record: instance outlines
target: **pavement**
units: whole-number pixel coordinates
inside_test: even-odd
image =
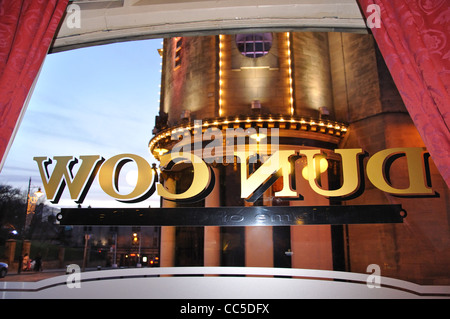
[[[53,277],[57,276],[66,275],[66,268],[59,269],[45,269],[42,271],[22,271],[21,273],[17,273],[17,270],[11,270],[4,278],[0,278],[0,282],[4,281],[9,282],[34,282]],[[114,269],[110,267],[101,267],[103,268],[95,267],[86,267],[85,271],[97,271],[101,270]]]
[[[21,272],[20,274],[15,271],[7,274],[4,278],[0,278],[0,282],[4,281],[11,282],[33,282],[38,281],[49,278],[66,274],[66,269],[48,269],[50,270],[38,271],[40,272],[33,271],[29,271]]]

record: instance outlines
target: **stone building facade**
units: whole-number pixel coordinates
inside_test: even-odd
[[[173,148],[178,141],[171,139],[173,132],[187,130],[194,135],[196,130],[216,129],[222,133],[231,128],[278,129],[279,149],[320,149],[326,156],[327,168],[318,172],[322,188],[334,189],[342,183],[340,160],[333,150],[340,149],[361,148],[371,155],[383,149],[405,147],[425,147],[405,107],[371,35],[367,34],[328,32],[263,32],[258,33],[166,38],[161,52],[162,72],[160,110],[149,146],[150,150],[157,158]],[[314,192],[308,185],[308,181],[297,173],[290,182],[300,196],[292,200],[281,199],[273,195],[282,188],[281,177],[255,202],[245,201],[239,194],[239,164],[220,160],[221,154],[216,154],[217,158],[211,165],[215,175],[215,186],[209,196],[197,203],[183,204],[162,200],[162,207],[185,207],[252,206],[301,206],[401,204],[408,216],[399,224],[217,227],[178,227],[166,226],[161,228],[161,266],[220,266],[289,267],[347,271],[365,273],[369,264],[380,264],[382,275],[424,284],[449,284],[450,255],[449,190],[430,158],[429,163],[430,176],[427,181],[437,196],[406,198],[392,196],[376,188],[364,177],[364,193],[355,199],[347,200],[330,199]],[[178,193],[186,190],[191,180],[189,166],[182,166],[175,172],[164,172],[164,187]],[[405,159],[401,158],[391,163],[391,184],[396,187],[407,187],[409,179]],[[300,171],[306,162],[300,157],[291,162]],[[201,127],[195,127],[195,121],[201,121]]]

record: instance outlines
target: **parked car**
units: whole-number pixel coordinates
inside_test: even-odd
[[[5,277],[8,271],[8,264],[0,262],[0,278],[1,278]]]

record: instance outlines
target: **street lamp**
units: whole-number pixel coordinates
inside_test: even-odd
[[[27,231],[30,225],[32,217],[35,211],[35,208],[36,204],[40,197],[44,195],[43,191],[42,193],[40,186],[38,189],[33,195],[35,196],[30,195],[31,189],[31,178],[30,176],[29,182],[27,196],[26,221],[25,219],[24,233],[26,231]]]
[[[42,192],[40,187],[39,186],[38,191],[37,190],[34,194],[39,198],[45,194]]]

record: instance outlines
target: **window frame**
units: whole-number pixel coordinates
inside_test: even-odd
[[[259,58],[267,55],[272,47],[273,43],[273,34],[269,32],[270,33],[263,33],[241,34],[237,34],[235,37],[235,42],[238,49],[241,54],[246,57],[251,58]]]

